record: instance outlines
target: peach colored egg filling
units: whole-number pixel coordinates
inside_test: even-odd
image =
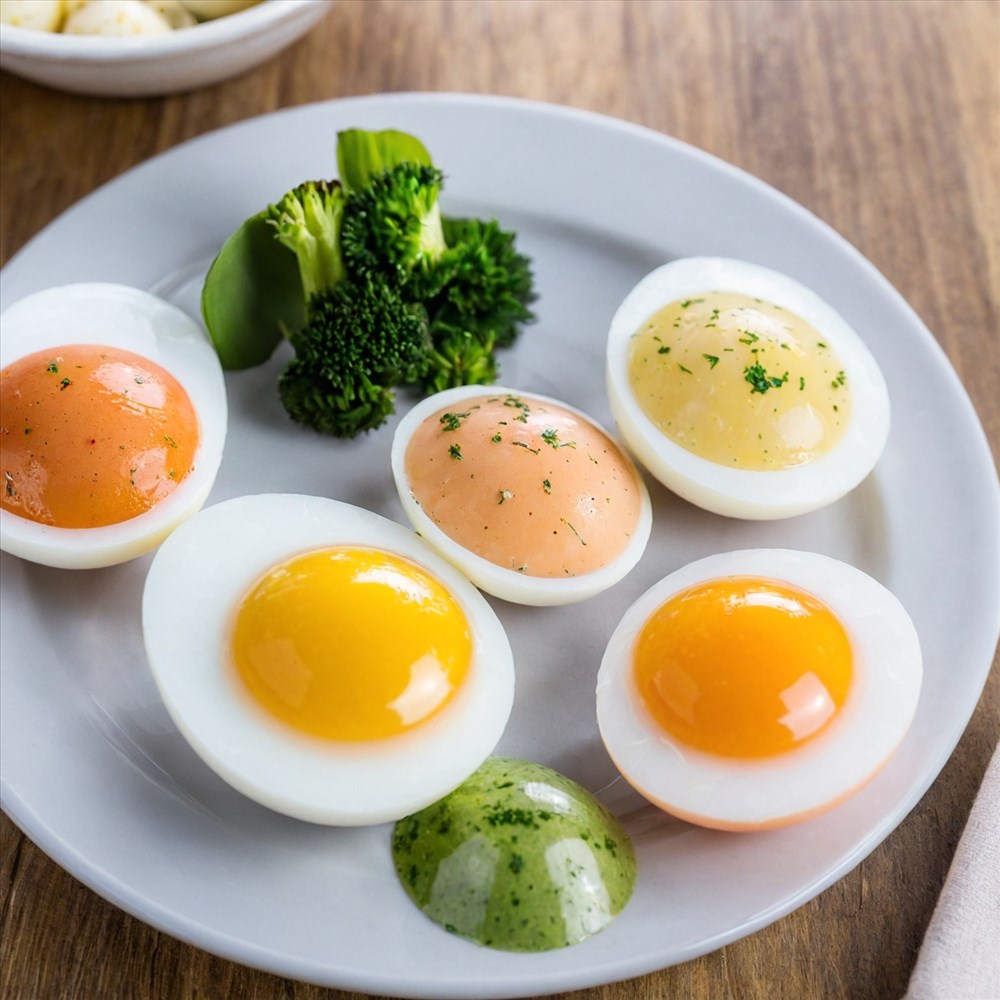
[[[471,398],[427,418],[417,427],[405,451],[405,470],[413,496],[433,522],[459,545],[499,566],[533,576],[553,578],[582,575],[607,566],[625,550],[640,518],[640,493],[633,468],[614,442],[587,420],[557,405],[518,395],[485,395]]]
[[[176,379],[154,362],[126,350],[94,345],[74,345],[41,351],[18,360],[0,371],[0,460],[4,481],[0,499],[3,509],[34,522],[65,528],[91,528],[123,522],[147,511],[170,494],[191,471],[199,442],[198,420],[191,400]]]

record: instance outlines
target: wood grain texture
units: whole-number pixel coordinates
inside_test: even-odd
[[[4,74],[0,79],[2,168],[0,257],[5,263],[32,235],[78,199],[131,166],[196,135],[260,113],[339,96],[405,90],[489,92],[544,100],[616,115],[677,137],[746,169],[802,203],[844,235],[887,276],[931,329],[963,380],[996,451],[1000,442],[1000,281],[1000,4],[983,0],[664,2],[645,0],[340,0],[314,32],[280,57],[241,78],[185,95],[134,101],[97,100],[58,94]],[[707,998],[900,997],[960,833],[1000,729],[1000,674],[995,667],[977,711],[942,774],[904,823],[856,869],[799,910],[757,933],[703,958],[633,981],[567,994],[577,1000],[678,997]],[[236,997],[344,1000],[361,996],[293,982],[235,965],[161,934],[113,907],[68,876],[3,817],[0,823],[0,995],[11,1000],[124,997],[148,1000]]]

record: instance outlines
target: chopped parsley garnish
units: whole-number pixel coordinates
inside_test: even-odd
[[[553,429],[545,429],[541,435],[543,442],[556,449],[564,447],[576,448],[575,442],[560,442],[558,438],[558,432]]]
[[[46,368],[47,373],[54,374],[59,373],[58,364],[55,361],[49,362]]]
[[[574,526],[564,518],[560,518],[561,522],[565,524],[570,529],[580,542],[582,545],[586,546],[587,544]]]
[[[503,489],[498,492],[499,497],[498,501],[498,505],[502,505],[505,501],[513,498],[514,494],[508,489]]]
[[[461,453],[461,448],[459,444],[454,444],[449,447],[449,453],[452,458],[456,460],[463,460],[463,457]]]
[[[718,363],[720,359],[716,356],[706,353],[701,356],[709,363],[710,368],[714,368]]]
[[[678,363],[678,368],[682,371],[688,374],[692,374],[691,370],[686,367],[683,365]]]
[[[759,336],[749,330],[744,330],[746,337],[739,339],[739,342],[750,345],[758,341],[759,340]]]
[[[445,413],[440,417],[440,421],[445,431],[456,431],[461,425],[462,420],[469,417],[471,410],[463,413]]]
[[[540,449],[530,447],[526,442],[518,441],[513,441],[511,445],[524,448],[527,450],[536,455],[540,453]]]
[[[788,372],[780,377],[769,376],[766,370],[759,362],[755,363],[744,368],[744,378],[751,386],[751,393],[766,393],[769,389],[780,387],[788,380]]]
[[[845,372],[840,370],[830,384],[832,388],[838,388],[846,384],[846,376]]]
[[[668,345],[663,345],[658,348],[658,354],[664,355],[665,354],[669,354],[672,348]]]
[[[550,480],[546,478],[542,481],[543,489],[547,494],[551,494],[551,485]]]
[[[500,443],[502,439],[500,432],[497,432],[492,436],[491,441],[494,443]]]
[[[177,442],[171,437],[167,435],[164,435],[163,438],[166,444],[170,447],[176,449],[178,446]]]
[[[72,380],[65,376],[60,382],[60,391],[64,391],[66,388],[72,384]]]

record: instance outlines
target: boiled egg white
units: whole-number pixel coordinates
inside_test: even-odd
[[[65,568],[92,568],[120,563],[149,551],[205,502],[220,466],[227,426],[226,391],[219,360],[199,325],[181,310],[142,290],[115,284],[93,283],[54,287],[22,298],[3,312],[0,345],[0,425],[0,549],[41,564]]]
[[[889,431],[890,405],[885,382],[871,351],[837,311],[809,289],[781,273],[741,260],[702,257],[673,260],[650,273],[627,295],[612,319],[607,342],[607,384],[611,409],[623,439],[641,463],[665,486],[694,504],[718,514],[750,519],[783,518],[821,508],[852,490],[871,472],[884,448]]]
[[[397,820],[448,794],[479,767],[500,739],[512,706],[514,679],[511,649],[500,621],[477,589],[411,531],[372,512],[330,499],[300,495],[266,494],[237,498],[206,508],[172,534],[153,558],[143,594],[142,621],[148,660],[165,705],[181,733],[210,768],[245,795],[281,813],[317,823],[350,826]]]
[[[421,401],[400,421],[393,440],[391,464],[401,503],[414,529],[485,592],[512,602],[540,606],[559,605],[586,599],[615,584],[635,566],[644,551],[651,530],[651,506],[645,484],[631,459],[602,428],[580,411],[548,397],[497,386],[466,386],[440,392]]]
[[[629,608],[609,641],[597,679],[597,714],[603,741],[622,775],[640,794],[665,811],[699,825],[727,830],[758,830],[784,826],[824,813],[854,793],[880,769],[903,738],[915,713],[921,687],[922,663],[918,637],[902,604],[878,582],[849,564],[816,553],[759,549],[713,555],[688,565],[655,584]]]

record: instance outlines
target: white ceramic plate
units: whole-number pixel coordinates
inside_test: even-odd
[[[989,669],[998,629],[998,488],[985,438],[963,390],[938,346],[907,305],[870,264],[815,217],[762,183],[698,151],[647,130],[581,112],[501,99],[411,95],[346,100],[280,112],[201,137],[134,169],[85,199],[37,236],[0,274],[3,304],[46,286],[75,281],[117,281],[155,290],[196,313],[201,275],[220,243],[241,221],[300,181],[333,173],[337,129],[397,127],[420,135],[447,173],[445,212],[498,215],[536,261],[539,321],[502,360],[503,383],[563,399],[611,426],[603,385],[604,338],[611,314],[636,280],[669,257],[698,254],[744,257],[791,274],[829,300],[870,344],[889,382],[894,425],[885,457],[860,489],[824,511],[782,522],[738,522],[696,510],[651,482],[655,529],[645,557],[621,584],[580,606],[534,609],[493,602],[510,635],[519,675],[515,707],[499,751],[552,765],[594,790],[622,816],[638,852],[639,883],[629,908],[607,930],[573,949],[518,956],[482,949],[441,931],[413,908],[392,873],[388,826],[348,830],[316,827],[271,813],[228,788],[201,763],[168,720],[146,665],[139,629],[139,599],[148,560],[96,572],[61,572],[2,558],[2,805],[33,840],[82,881],[133,914],[204,949],[281,974],[346,989],[416,997],[536,995],[624,979],[697,956],[755,930],[805,902],[857,864],[897,825],[939,773],[971,715]],[[721,550],[771,545],[816,550],[853,563],[893,589],[916,622],[925,655],[925,684],[913,729],[885,770],[860,794],[823,818],[784,831],[738,836],[697,829],[656,812],[623,786],[598,739],[593,688],[604,645],[627,606],[656,580],[690,560]],[[273,387],[284,356],[265,366],[229,376],[230,432],[213,501],[249,492],[279,491],[324,494],[403,519],[388,468],[392,426],[348,444],[319,439],[286,420]]]

